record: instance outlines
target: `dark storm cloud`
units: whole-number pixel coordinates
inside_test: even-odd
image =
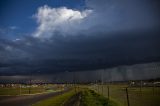
[[[87,70],[91,70],[110,67],[127,64],[132,64],[144,62],[159,61],[160,57],[159,54],[160,54],[158,41],[160,40],[159,36],[155,34],[146,32],[140,33],[139,34],[132,32],[127,33],[111,34],[110,33],[110,37],[103,35],[93,35],[92,37],[84,36],[67,37],[67,39],[63,36],[55,38],[54,37],[55,41],[41,42],[36,39],[32,38],[26,38],[20,42],[21,41],[15,42],[15,41],[3,43],[3,47],[1,50],[1,64],[9,64],[0,66],[7,67],[6,72],[13,73],[29,73],[30,75],[31,70],[34,74],[39,73],[52,73],[62,71],[72,71]]]
[[[65,37],[63,31],[59,30],[46,30],[42,32],[40,36],[49,36],[49,38],[38,38],[34,36],[25,36],[14,40],[10,40],[4,37],[4,33],[0,35],[0,75],[11,74],[9,75],[18,74],[48,74],[57,72],[72,71],[77,71],[92,70],[117,66],[122,65],[133,64],[156,61],[160,61],[160,49],[159,40],[160,42],[159,19],[158,6],[159,2],[154,0],[154,1],[149,0],[145,1],[131,1],[123,0],[122,2],[118,1],[108,1],[104,0],[100,1],[94,0],[85,1],[87,8],[91,9],[92,13],[88,17],[84,18],[80,25],[74,26],[79,29],[73,30],[74,33],[65,33]],[[47,9],[54,11],[54,9],[47,7]],[[72,27],[71,29],[66,31],[72,31]],[[40,29],[36,31],[43,31]],[[78,13],[74,11],[76,14],[80,14]],[[48,33],[45,31],[51,31]],[[53,23],[48,23],[47,24],[51,24]]]
[[[70,72],[68,71],[46,75],[43,74],[39,75],[33,74],[29,76],[27,75],[21,75],[5,76],[1,76],[0,79],[0,83],[6,83],[8,82],[17,83],[21,82],[25,83],[30,81],[31,79],[34,84],[34,82],[38,82],[41,80],[42,82],[59,83],[63,82],[64,83],[69,82],[67,83],[72,82],[73,84],[74,80],[76,82],[93,82],[91,83],[99,82],[103,79],[104,82],[121,81],[135,80],[154,79],[159,78],[160,74],[160,73],[158,73],[160,67],[160,63],[159,63],[153,62],[155,63],[139,64],[138,64],[127,66],[124,65],[122,66],[112,68],[95,70],[91,71],[82,71]]]
[[[87,6],[93,9],[93,14],[90,15],[93,15],[89,18],[89,22],[86,24],[92,24],[92,26],[98,27],[100,30],[101,31],[103,30],[104,32],[111,31],[117,31],[121,30],[123,31],[136,29],[134,30],[141,30],[153,28],[158,27],[160,22],[159,19],[160,16],[159,9],[160,2],[155,0],[129,0],[131,1],[125,0],[120,0],[122,1],[116,0],[99,0],[101,1],[93,0],[87,0],[86,2]],[[93,21],[94,20],[96,21]]]

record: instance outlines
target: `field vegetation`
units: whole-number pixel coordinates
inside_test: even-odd
[[[160,106],[160,87],[151,87],[153,86],[147,87],[140,87],[138,86],[130,87],[126,84],[106,84],[102,85],[100,84],[80,85],[77,84],[76,86],[71,86],[74,88],[73,89],[67,92],[59,94],[59,95],[43,100],[33,104],[33,106],[128,106],[128,102],[129,103],[130,106]],[[40,93],[49,92],[55,92],[59,90],[60,92],[62,89],[63,88],[58,86],[60,85],[49,85],[45,86],[41,86],[28,88],[29,87],[24,88],[24,87],[20,89],[19,87],[11,88],[0,88],[0,95],[17,95],[21,94],[21,95],[25,94],[29,94],[29,88],[30,90],[30,94]],[[127,100],[127,94],[126,89],[127,87],[128,95],[128,101]]]
[[[127,100],[126,89],[128,87],[128,91],[129,101],[130,106],[160,106],[160,87],[154,87],[156,88],[150,87],[141,87],[143,88],[137,87],[129,87],[127,86],[129,85],[117,84],[109,84],[111,85],[93,85],[88,88],[92,89],[98,93],[102,95],[103,95],[108,98],[108,86],[109,86],[109,96],[110,100],[111,100],[115,101],[118,105],[119,106],[128,106]]]
[[[47,85],[33,86],[29,86],[25,85],[13,87],[0,87],[0,94],[1,96],[10,95],[14,95],[12,96],[17,95],[21,95],[34,94],[43,93],[47,92],[45,93],[50,92],[54,92],[62,90],[62,87],[55,85],[53,85],[49,84],[51,85]]]

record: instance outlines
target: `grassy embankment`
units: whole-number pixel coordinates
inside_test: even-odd
[[[81,102],[81,106],[118,106],[117,103],[116,103],[113,101],[109,100],[103,96],[97,93],[92,90],[86,90],[82,92]]]

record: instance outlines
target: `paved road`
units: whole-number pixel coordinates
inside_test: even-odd
[[[0,96],[0,106],[30,106],[35,103],[37,102],[48,98],[51,97],[58,95],[62,93],[64,93],[70,90],[71,89],[67,89],[61,92],[57,92],[47,93],[34,95],[20,96],[7,96],[9,97]]]

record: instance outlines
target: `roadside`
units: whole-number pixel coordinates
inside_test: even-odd
[[[60,95],[55,96],[44,100],[38,102],[32,105],[33,106],[63,106],[65,103],[66,102],[73,96],[75,95],[75,92],[73,88],[72,90],[71,90],[68,92],[63,93]]]
[[[4,99],[1,99],[0,104],[0,106],[30,106],[35,103],[42,100],[52,97],[65,93],[69,91],[70,91],[70,89],[66,89],[60,92],[56,92],[46,93],[34,95],[17,96],[7,96],[9,97],[5,96],[7,97],[1,96],[0,98],[2,98]]]

